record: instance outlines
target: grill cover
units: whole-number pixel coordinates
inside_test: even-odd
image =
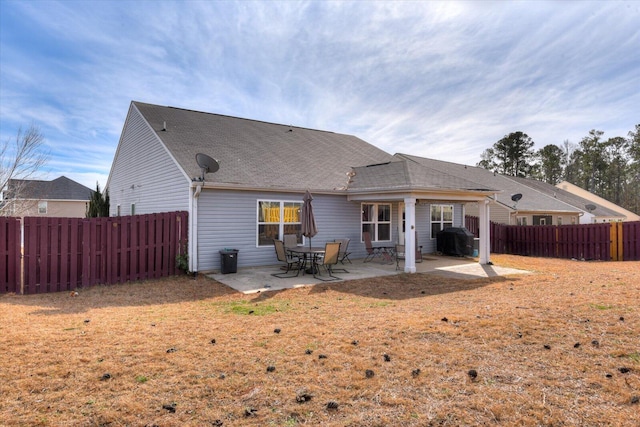
[[[472,256],[474,248],[474,236],[470,231],[463,227],[450,227],[445,229],[444,229],[437,234],[437,251],[446,255],[463,256]]]

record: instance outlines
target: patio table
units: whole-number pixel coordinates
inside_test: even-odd
[[[325,247],[315,247],[301,246],[299,247],[287,248],[287,251],[293,254],[302,255],[303,259],[303,263],[300,268],[305,272],[311,274],[315,273],[310,269],[307,272],[307,263],[308,259],[314,258],[320,255],[325,255]]]

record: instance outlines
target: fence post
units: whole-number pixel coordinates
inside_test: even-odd
[[[624,248],[624,244],[623,223],[621,222],[616,222],[617,234],[618,259],[619,261],[623,261],[625,259]]]
[[[0,259],[4,265],[6,260],[5,269],[0,271],[0,294],[9,292],[22,293],[21,284],[21,222],[19,218],[9,217],[0,217],[0,229],[2,232],[0,235]]]
[[[610,223],[610,258],[612,261],[616,261],[619,259],[617,240],[617,228],[616,223]]]

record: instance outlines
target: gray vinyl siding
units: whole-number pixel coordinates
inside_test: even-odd
[[[220,271],[220,249],[238,249],[238,268],[278,264],[273,246],[257,246],[257,200],[301,202],[303,194],[279,193],[266,193],[246,191],[214,190],[206,189],[199,195],[198,206],[198,272]],[[323,246],[327,242],[342,238],[350,238],[349,249],[352,261],[366,257],[365,246],[361,239],[361,202],[348,202],[344,196],[314,195],[313,207],[319,234],[312,238],[312,246]],[[416,209],[416,227],[419,245],[423,245],[423,253],[432,253],[436,251],[436,239],[429,239],[430,227],[430,204],[417,204]],[[395,246],[398,239],[398,218],[397,202],[393,202],[392,209],[391,241],[375,243],[375,245]],[[454,225],[462,226],[462,206],[454,203]],[[390,203],[382,201],[378,203]]]
[[[418,243],[422,248],[422,254],[435,253],[437,249],[437,238],[430,236],[431,232],[431,216],[430,214],[431,204],[420,204],[416,206],[416,224],[418,231]],[[462,203],[455,203],[439,202],[434,204],[443,205],[441,204],[453,205],[453,227],[464,227]]]
[[[416,204],[416,229],[418,233],[418,240],[417,245],[422,247],[422,253],[431,253],[430,247],[431,245],[429,237],[430,231],[430,205],[426,204]]]
[[[118,205],[120,205],[120,215],[131,215],[131,205],[135,203],[135,214],[143,214],[184,210],[189,210],[189,182],[135,108],[131,108],[113,165],[108,185],[110,200],[110,215],[116,215]]]
[[[490,204],[490,221],[501,224],[509,224],[509,217],[510,211],[505,207],[500,205],[494,204]],[[466,215],[479,217],[479,208],[477,203],[468,203],[466,206]]]
[[[269,265],[278,264],[273,246],[257,247],[257,200],[266,200],[301,202],[303,194],[279,193],[266,193],[243,191],[227,191],[203,190],[199,197],[198,206],[198,226],[199,230],[198,247],[198,271],[220,271],[220,250],[227,248],[239,250],[238,267]],[[360,237],[361,223],[361,213],[360,202],[348,202],[344,196],[314,195],[313,207],[319,234],[312,238],[312,246],[323,246],[326,242],[341,238],[350,238],[349,250],[353,255],[349,258],[356,259],[365,257],[365,249]],[[396,226],[394,221],[392,228]]]

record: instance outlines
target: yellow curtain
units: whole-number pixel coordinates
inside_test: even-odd
[[[278,207],[273,207],[269,208],[269,213],[267,221],[270,222],[280,223],[280,208]]]
[[[299,213],[300,209],[297,207],[285,207],[284,210],[284,222],[287,223],[296,223],[300,222]]]
[[[263,221],[267,223],[280,223],[280,207],[271,207],[264,205],[261,208]],[[284,223],[300,223],[300,206],[284,206]]]

